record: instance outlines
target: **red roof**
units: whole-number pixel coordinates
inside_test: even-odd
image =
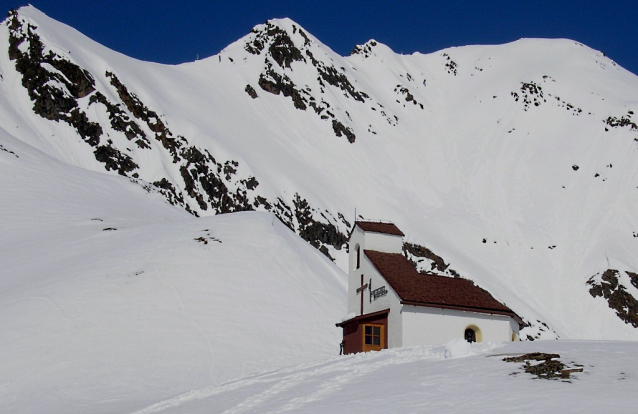
[[[369,232],[383,233],[386,234],[401,236],[403,237],[404,235],[393,223],[371,222],[361,221],[357,221],[354,225],[359,227],[363,230]]]
[[[338,327],[343,327],[348,324],[354,321],[359,321],[368,319],[387,314],[389,314],[390,310],[389,308],[383,310],[363,315],[356,316],[352,318],[343,321],[335,324]]]
[[[365,249],[364,253],[401,299],[401,303],[410,305],[457,309],[483,313],[500,314],[511,316],[521,323],[522,321],[511,309],[496,300],[486,291],[475,285],[472,281],[461,278],[454,278],[429,274],[420,274],[402,254],[384,253]]]

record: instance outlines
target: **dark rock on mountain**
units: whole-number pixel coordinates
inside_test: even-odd
[[[170,153],[174,164],[179,165],[181,183],[176,183],[165,176],[153,182],[154,191],[163,195],[170,204],[182,206],[188,212],[197,215],[197,209],[204,211],[211,210],[218,214],[262,208],[271,211],[293,230],[299,232],[302,237],[327,255],[326,244],[339,249],[345,244],[345,236],[330,222],[313,218],[317,213],[306,203],[304,207],[311,215],[304,214],[300,222],[295,223],[293,210],[280,198],[272,202],[257,194],[259,183],[255,177],[241,178],[237,176],[239,163],[233,160],[218,162],[209,152],[190,145],[185,137],[173,134],[161,115],[147,106],[111,71],[106,71],[104,76],[115,90],[121,102],[112,102],[95,88],[95,77],[85,69],[51,51],[47,53],[35,26],[23,23],[16,11],[9,12],[8,26],[10,31],[8,54],[15,61],[17,71],[22,74],[22,83],[34,103],[33,111],[45,119],[65,122],[74,128],[79,136],[88,144],[95,147],[94,154],[96,160],[104,164],[105,169],[132,178],[151,192],[149,185],[139,180],[139,165],[110,139],[101,142],[106,126],[92,120],[80,107],[78,100],[88,96],[88,106],[101,105],[108,115],[110,128],[134,142],[140,150],[149,151],[153,149],[150,137]],[[268,55],[283,68],[289,68],[292,62],[306,60],[286,32],[273,25],[269,25],[246,50],[259,54],[268,43]],[[309,101],[306,91],[298,90],[289,78],[274,71],[268,61],[268,68],[260,78],[259,85],[264,90],[292,98],[295,108],[305,110]],[[253,98],[257,97],[256,91],[248,84],[245,91]],[[299,29],[305,44],[311,43],[308,37]],[[22,52],[20,45],[28,42],[27,52]],[[343,133],[351,134],[345,127]]]
[[[263,90],[278,95],[281,93],[286,97],[290,97],[294,104],[295,108],[302,110],[306,110],[307,107],[304,98],[302,98],[301,92],[297,89],[294,83],[285,75],[281,75],[270,69],[261,74],[258,83]]]
[[[638,300],[628,292],[625,286],[620,282],[619,278],[620,272],[614,269],[607,269],[598,282],[595,277],[591,277],[586,283],[591,286],[589,291],[592,297],[603,297],[607,301],[610,308],[615,310],[617,316],[627,324],[631,324],[634,328],[638,328]],[[631,283],[634,287],[638,288],[638,274],[631,272],[625,272],[629,275]]]
[[[345,126],[340,122],[336,120],[332,120],[332,126],[336,136],[340,137],[343,135],[347,138],[350,143],[354,143],[356,138],[355,134],[354,134],[350,128]]]
[[[246,85],[245,90],[251,98],[256,99],[258,96],[256,92],[252,86],[250,85]]]

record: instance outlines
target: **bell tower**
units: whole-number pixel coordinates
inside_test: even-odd
[[[404,235],[394,224],[385,222],[357,221],[355,223],[349,239],[348,292],[348,314],[360,314],[360,301],[364,291],[367,287],[362,281],[361,276],[369,272],[371,264],[367,260],[365,256],[365,250],[372,250],[387,253],[402,253],[402,248]]]

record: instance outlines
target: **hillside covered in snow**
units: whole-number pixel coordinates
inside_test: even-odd
[[[11,12],[0,27],[0,165],[3,186],[0,195],[0,288],[0,351],[5,355],[0,368],[0,399],[3,409],[23,407],[25,401],[48,401],[55,411],[111,412],[114,406],[137,410],[173,396],[256,372],[324,359],[338,351],[341,332],[333,325],[346,314],[346,238],[356,218],[393,221],[407,236],[404,251],[419,270],[471,279],[527,321],[522,339],[638,340],[638,218],[632,208],[638,204],[638,78],[597,51],[567,39],[523,39],[506,45],[457,47],[430,54],[400,55],[372,39],[343,58],[290,19],[269,20],[213,57],[176,66],[142,62],[111,51],[29,6]]]
[[[0,294],[0,351],[4,356],[0,364],[0,412],[114,412],[115,407],[142,407],[173,395],[259,371],[328,358],[338,352],[340,333],[331,322],[340,319],[346,295],[344,274],[325,257],[292,232],[269,212],[249,212],[198,218],[172,206],[124,178],[85,171],[59,162],[1,132],[3,151],[0,155],[0,170],[3,180],[0,220],[2,231]]]

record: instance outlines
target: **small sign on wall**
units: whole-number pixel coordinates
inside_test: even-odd
[[[384,286],[381,287],[373,290],[371,287],[371,278],[368,285],[369,287],[370,285],[370,291],[369,289],[370,295],[370,302],[384,296],[388,294],[386,287]]]

